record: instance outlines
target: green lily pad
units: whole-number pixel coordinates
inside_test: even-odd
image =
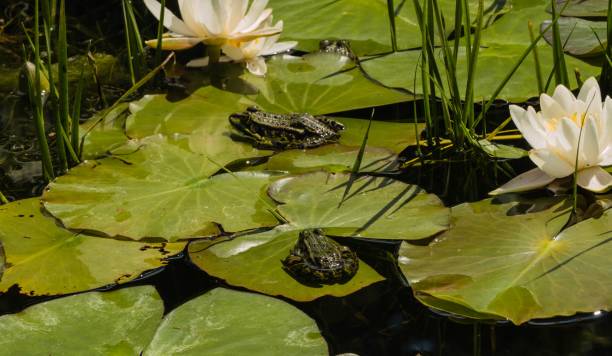
[[[563,17],[558,20],[559,29],[561,42],[563,45],[564,52],[577,56],[581,56],[586,57],[600,55],[604,52],[607,45],[607,26],[605,21],[591,21],[575,18],[567,18]],[[545,31],[544,37],[548,43],[552,45],[553,41],[553,35],[552,31]],[[552,21],[546,20],[539,26],[542,32]]]
[[[274,9],[275,17],[284,20],[283,39],[297,40],[299,49],[307,51],[317,50],[319,41],[325,39],[339,39],[350,40],[354,52],[359,55],[391,51],[391,38],[387,4],[387,0],[270,0],[270,7]],[[402,49],[420,47],[421,43],[418,20],[413,4],[407,1],[395,1],[395,20],[398,48]],[[454,10],[455,0],[439,0],[438,4],[442,12],[449,30],[454,29]],[[472,19],[476,13],[477,1],[469,0]],[[486,8],[496,1],[485,1]]]
[[[109,154],[110,151],[123,145],[128,141],[128,137],[125,135],[123,127],[125,121],[125,117],[128,107],[128,103],[122,103],[109,112],[103,111],[95,115],[85,123],[81,125],[80,130],[83,144],[82,146],[81,159],[95,159]],[[97,115],[105,115],[102,119]]]
[[[325,169],[332,172],[342,172],[351,171],[359,151],[359,148],[333,144],[312,149],[302,150],[290,150],[281,152],[274,155],[269,159],[265,166],[266,170],[271,170],[288,171],[294,173],[298,173],[321,169]],[[392,152],[386,149],[368,146],[365,150],[363,159],[361,165],[360,171],[365,172],[372,172],[392,169],[397,156]]]
[[[120,236],[138,240],[144,238],[159,238],[171,241],[188,238],[217,235],[222,224],[224,231],[232,232],[261,227],[277,225],[277,220],[268,212],[263,191],[272,177],[269,173],[257,172],[215,175],[211,177],[220,167],[208,161],[204,156],[195,154],[162,140],[151,138],[138,143],[132,150],[130,145],[120,150],[115,150],[113,156],[101,160],[84,162],[50,184],[43,197],[44,207],[68,228],[92,230],[111,236]]]
[[[512,146],[497,143],[493,143],[485,139],[478,140],[480,147],[483,151],[492,157],[496,158],[505,159],[516,159],[528,156],[528,151],[523,149]]]
[[[388,149],[398,154],[407,147],[414,145],[418,142],[420,134],[425,128],[425,123],[402,122],[372,121],[367,142],[368,146],[380,147]],[[369,120],[350,118],[334,117],[333,119],[338,121],[345,125],[346,130],[342,131],[339,143],[347,146],[360,147],[369,124]]]
[[[40,201],[36,199],[27,199],[0,206],[0,240],[4,248],[6,263],[4,274],[0,280],[0,292],[5,292],[14,285],[18,286],[21,293],[31,295],[52,295],[72,293],[119,283],[125,283],[139,277],[143,272],[164,266],[168,257],[179,253],[185,248],[185,243],[142,243],[101,238],[63,229],[57,225],[54,219],[43,215],[40,210]]]
[[[248,90],[244,89],[244,94],[221,90],[209,85],[197,89],[187,98],[174,102],[161,95],[150,95],[130,104],[131,116],[127,119],[126,128],[129,137],[140,138],[160,133],[168,136],[176,133],[189,134],[199,129],[213,133],[219,132],[225,135],[224,128],[229,128],[228,118],[232,113],[244,111],[247,106],[256,105],[265,110],[282,113],[295,112],[307,112],[318,115],[366,107],[390,104],[413,99],[411,95],[384,88],[371,82],[355,68],[346,72],[336,73],[349,67],[345,59],[331,54],[315,54],[302,57],[276,56],[268,59],[268,72],[265,78],[256,77],[247,73],[238,78]]]
[[[328,355],[328,348],[314,320],[296,308],[285,302],[261,295],[218,288],[184,304],[167,315],[161,325],[151,343],[144,352],[145,356],[182,354],[187,355]]]
[[[401,247],[399,260],[400,268],[420,300],[433,307],[443,309],[449,306],[452,313],[464,308],[508,319],[517,324],[533,319],[612,309],[611,276],[612,266],[609,257],[612,252],[611,240],[612,210],[608,210],[599,218],[585,220],[564,230],[562,228],[569,217],[569,209],[566,204],[548,200],[537,201],[532,205],[527,202],[513,202],[501,203],[489,199],[474,203],[466,203],[452,208],[453,227],[439,236],[428,246],[417,246],[405,243]],[[566,293],[569,287],[573,293]]]
[[[488,47],[480,49],[476,73],[474,79],[474,95],[475,101],[489,99],[491,94],[495,91],[526,48],[526,45],[503,44],[492,44]],[[420,51],[414,51],[398,52],[361,63],[362,67],[369,75],[385,85],[391,87],[401,88],[421,94],[422,92],[420,71],[416,70],[421,53]],[[498,97],[513,102],[519,102],[540,94],[538,89],[537,82],[534,78],[535,72],[535,63],[531,54],[525,60],[506,85]],[[584,77],[598,74],[601,68],[589,64],[578,59],[569,56],[565,59],[569,68],[577,68]],[[549,46],[545,44],[539,47],[539,56],[543,75],[547,75],[553,67],[552,54]],[[465,88],[467,80],[467,62],[465,53],[461,52],[458,57],[457,72],[459,88]],[[577,84],[573,78],[572,88],[577,88]],[[439,63],[443,69],[442,58]],[[543,77],[543,83],[547,78]]]
[[[266,232],[249,234],[236,237],[229,241],[216,244],[211,246],[208,241],[196,241],[189,246],[190,258],[196,265],[209,274],[225,280],[228,284],[242,287],[270,295],[277,295],[286,297],[296,301],[310,301],[326,295],[341,297],[351,294],[369,285],[385,279],[364,262],[360,260],[358,270],[355,276],[345,284],[326,285],[322,287],[315,287],[302,284],[285,272],[281,261],[287,256],[297,240],[301,227],[290,225],[284,225]]]
[[[277,206],[278,212],[292,224],[302,229],[313,228],[324,228],[330,235],[390,239],[402,239],[413,240],[426,238],[447,229],[449,221],[449,211],[435,195],[427,193],[417,186],[408,184],[388,178],[363,176],[355,180],[347,197],[342,200],[350,174],[314,172],[296,176],[292,176],[275,181],[268,190],[270,196],[282,205]]]
[[[606,17],[608,9],[608,0],[556,0],[557,5],[556,6],[557,11],[560,11],[565,5],[565,3],[569,1],[569,3],[563,11],[563,16],[588,17]],[[552,12],[551,5],[547,9],[548,12]]]
[[[142,349],[150,342],[163,315],[164,309],[163,303],[153,286],[140,286],[142,287],[126,288],[112,292],[92,292],[61,298],[35,305],[18,314],[0,316],[0,331],[3,335],[0,341],[0,347],[4,355],[139,355]]]
[[[413,100],[414,96],[396,90],[388,89],[374,83],[364,76],[351,61],[344,57],[328,53],[316,53],[306,55],[302,57],[284,56],[276,56],[267,60],[268,72],[265,79],[247,74],[243,77],[249,84],[258,89],[258,94],[252,95],[247,95],[243,102],[249,105],[257,105],[268,111],[283,112],[307,112],[313,114],[325,114],[396,103],[406,101]]]
[[[347,199],[339,207],[349,175],[320,172],[315,172],[279,179],[269,187],[269,195],[282,204],[276,209],[289,222],[267,232],[238,235],[229,241],[213,244],[208,241],[198,241],[190,245],[189,252],[192,261],[209,274],[225,280],[230,284],[272,295],[281,295],[296,301],[309,301],[326,295],[344,296],[383,279],[373,269],[362,261],[356,275],[345,284],[327,285],[321,288],[305,285],[294,279],[283,270],[281,262],[296,243],[301,230],[313,228],[323,228],[327,234],[335,236],[356,236],[389,239],[422,239],[448,228],[449,213],[436,196],[425,193],[415,186],[384,178],[363,177],[356,180]]]

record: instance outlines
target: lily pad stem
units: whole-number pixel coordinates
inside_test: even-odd
[[[208,47],[207,45],[207,52],[209,59],[209,65],[213,65],[218,63],[221,55],[221,48],[222,47],[218,46],[209,45]]]

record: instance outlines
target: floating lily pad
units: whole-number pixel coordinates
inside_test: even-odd
[[[321,169],[325,169],[332,172],[340,172],[351,171],[359,151],[359,148],[333,144],[311,149],[303,150],[301,149],[284,151],[276,154],[270,158],[265,166],[267,170],[279,170],[297,173]],[[374,147],[367,147],[362,161],[360,171],[365,172],[372,172],[392,169],[397,156],[392,152],[386,149]]]
[[[485,139],[478,140],[478,142],[482,150],[486,153],[492,157],[496,158],[505,159],[516,159],[528,156],[528,151],[517,147],[497,143],[493,143]]]
[[[341,297],[355,292],[369,285],[384,280],[381,276],[363,261],[359,261],[359,268],[355,276],[345,284],[326,285],[320,288],[305,285],[297,281],[283,270],[282,262],[296,242],[301,228],[297,226],[282,226],[266,232],[250,234],[236,237],[230,241],[216,244],[212,246],[206,241],[196,241],[189,246],[190,258],[196,265],[211,275],[223,279],[229,284],[246,288],[271,295],[280,295],[296,301],[310,301],[326,295]]]
[[[140,287],[127,288],[112,292],[92,292],[66,297],[35,305],[18,314],[0,316],[0,331],[3,335],[0,339],[0,348],[3,354],[12,355],[139,355],[143,348],[150,342],[163,315],[164,309],[163,303],[153,286],[144,286]]]
[[[217,288],[180,306],[165,317],[153,340],[144,352],[144,356],[181,354],[189,355],[327,355],[328,351],[327,345],[317,327],[315,321],[296,308],[280,300],[261,295]]]
[[[607,26],[605,21],[591,21],[575,18],[560,18],[558,21],[560,37],[564,52],[577,56],[582,56],[586,57],[600,55],[604,52],[607,45]],[[551,30],[544,33],[544,37],[548,43],[552,45],[553,39],[553,34]],[[552,21],[547,20],[542,23],[540,27],[542,32]]]
[[[296,243],[301,230],[313,228],[323,228],[327,234],[335,236],[356,236],[387,239],[422,239],[446,229],[448,225],[449,214],[437,197],[425,193],[415,186],[388,179],[369,177],[362,177],[355,181],[347,199],[339,206],[349,175],[320,172],[314,172],[277,180],[270,186],[269,193],[273,198],[283,204],[277,209],[289,222],[270,231],[235,236],[231,241],[212,244],[207,241],[198,241],[189,246],[191,260],[209,274],[225,280],[230,284],[247,288],[271,295],[280,295],[299,301],[309,301],[326,295],[341,296],[350,294],[368,285],[379,281],[383,278],[362,261],[356,275],[345,284],[326,286],[319,288],[305,285],[295,280],[283,270],[281,262]]]
[[[103,111],[95,115],[80,127],[83,143],[81,155],[81,159],[95,159],[109,154],[110,151],[126,143],[128,139],[124,132],[123,126],[125,122],[125,115],[128,108],[128,104],[124,103],[119,105],[113,110],[109,112]],[[106,115],[102,119],[97,115]]]
[[[101,238],[63,229],[57,225],[54,219],[43,215],[40,210],[40,201],[36,199],[27,199],[0,206],[0,237],[6,256],[6,268],[0,282],[0,292],[5,292],[12,286],[19,287],[21,293],[31,295],[52,295],[72,293],[118,283],[124,283],[139,277],[143,272],[164,266],[168,257],[181,253],[186,243],[142,243]]]
[[[285,112],[308,112],[312,114],[325,114],[413,100],[414,96],[406,93],[385,88],[370,81],[345,57],[327,53],[317,53],[300,57],[286,56],[275,56],[268,60],[268,72],[265,80],[246,74],[245,79],[260,91],[257,95],[248,95],[244,103],[257,105],[268,111]]]
[[[265,110],[282,113],[295,112],[307,112],[313,114],[324,114],[366,107],[390,104],[413,99],[410,95],[378,86],[367,79],[355,68],[346,72],[336,73],[351,66],[339,56],[324,54],[316,54],[303,57],[277,56],[268,59],[268,72],[265,79],[245,73],[240,79],[251,89],[242,94],[218,89],[209,85],[197,89],[187,98],[177,101],[171,101],[161,95],[149,95],[130,105],[131,116],[127,120],[126,126],[128,137],[141,138],[155,134],[171,135],[176,133],[190,134],[200,128],[209,134],[218,132],[226,135],[225,128],[229,128],[228,118],[232,113],[243,111],[249,106],[256,105]]]
[[[271,0],[270,7],[274,9],[274,16],[284,20],[282,38],[287,39],[297,40],[299,49],[307,51],[317,50],[319,41],[323,39],[341,39],[350,40],[354,51],[359,55],[391,51],[391,38],[387,4],[386,0]],[[419,30],[418,19],[412,2],[404,1],[395,1],[395,19],[398,47],[402,49],[419,47],[421,43],[421,38]],[[441,0],[437,2],[442,12],[449,30],[454,29],[454,10],[455,0]],[[469,0],[472,19],[475,15],[478,2],[474,0]],[[485,1],[486,8],[496,1]]]
[[[561,11],[565,5],[565,7],[563,11],[563,16],[588,17],[606,17],[608,9],[608,1],[606,0],[556,0],[557,5],[556,6],[557,11]],[[548,12],[552,12],[551,5],[547,9]],[[564,4],[570,1],[567,6]]]
[[[349,193],[343,201],[349,174],[336,174],[320,172],[306,174],[279,179],[270,186],[269,195],[280,204],[277,209],[283,217],[302,229],[311,228],[324,228],[329,233],[335,236],[352,236],[387,239],[420,239],[428,237],[446,229],[449,222],[449,211],[443,205],[439,198],[432,194],[428,194],[418,186],[408,184],[388,178],[364,176],[356,179],[352,185]]]
[[[489,199],[474,203],[466,203],[452,208],[453,226],[427,246],[417,246],[405,243],[401,247],[399,261],[401,270],[411,284],[416,296],[423,302],[436,308],[444,309],[449,307],[452,313],[466,308],[507,319],[519,324],[533,318],[544,318],[612,308],[612,263],[609,257],[612,252],[612,246],[608,243],[612,237],[612,210],[607,210],[601,217],[588,219],[561,231],[569,216],[570,207],[558,200],[541,200],[531,204],[525,201],[501,203]],[[566,293],[569,287],[573,293]]]
[[[261,172],[211,175],[221,168],[208,161],[205,156],[194,154],[175,145],[151,138],[142,142],[129,152],[130,146],[114,152],[114,156],[100,160],[84,162],[50,184],[43,197],[44,206],[68,228],[94,230],[110,236],[121,236],[137,240],[144,238],[159,238],[171,241],[187,238],[215,235],[219,233],[218,224],[222,225],[224,231],[231,232],[260,227],[277,225],[277,221],[267,210],[264,190],[271,178],[270,174]]]
[[[372,121],[367,142],[368,146],[380,147],[388,149],[398,154],[407,147],[414,145],[418,142],[421,133],[425,127],[424,123],[377,121]],[[346,130],[342,131],[339,143],[347,146],[360,147],[369,124],[369,120],[350,118],[333,117],[333,119],[339,121],[346,126]]]
[[[526,45],[503,44],[492,44],[487,47],[483,47],[480,51],[476,73],[474,79],[474,96],[476,101],[490,98],[491,94],[495,91],[526,48]],[[422,94],[420,71],[414,69],[419,65],[421,51],[414,51],[398,52],[361,63],[363,68],[369,75],[385,85],[391,87],[400,88]],[[506,85],[498,97],[510,101],[519,102],[531,97],[539,95],[539,90],[535,79],[535,63],[531,54],[525,60]],[[598,74],[601,68],[589,64],[578,59],[569,56],[565,59],[569,68],[577,68],[584,77]],[[539,56],[543,75],[547,75],[553,68],[552,54],[547,44],[539,48]],[[465,53],[461,52],[458,57],[457,72],[459,88],[465,88],[467,80],[467,62]],[[442,55],[438,50],[440,70],[443,70]],[[573,78],[572,87],[578,87]],[[547,78],[541,78],[545,84]]]

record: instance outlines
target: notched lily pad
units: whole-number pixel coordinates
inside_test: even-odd
[[[490,199],[474,203],[466,203],[452,208],[453,225],[451,229],[437,237],[429,246],[417,246],[406,243],[401,246],[399,261],[401,270],[413,287],[415,294],[422,302],[435,308],[462,313],[462,309],[509,319],[517,325],[533,318],[542,318],[601,310],[610,310],[612,306],[612,263],[609,257],[612,252],[612,246],[609,242],[612,238],[612,210],[607,210],[598,218],[587,219],[562,231],[569,217],[569,204],[546,198],[536,201],[496,203]],[[566,293],[570,285],[573,293]]]
[[[121,236],[137,240],[144,238],[159,238],[171,241],[188,238],[218,235],[220,224],[225,231],[232,232],[261,227],[277,225],[277,220],[268,211],[264,189],[274,175],[263,172],[211,175],[221,168],[201,155],[195,154],[162,140],[155,140],[151,138],[135,145],[116,150],[111,157],[96,161],[87,161],[52,182],[43,196],[44,207],[68,228],[92,230],[111,236]]]
[[[21,293],[31,295],[52,295],[72,293],[119,283],[125,283],[139,277],[143,272],[164,266],[168,257],[179,253],[185,248],[185,243],[142,243],[101,238],[66,230],[58,226],[53,218],[43,215],[40,208],[40,201],[34,198],[14,202],[0,207],[0,238],[6,254],[6,269],[0,281],[0,294],[15,285],[19,287]]]
[[[369,285],[385,279],[363,261],[359,261],[359,268],[355,276],[344,284],[337,284],[315,287],[304,284],[290,276],[283,268],[282,261],[288,254],[297,241],[301,227],[290,225],[284,225],[265,232],[237,236],[230,241],[216,244],[211,246],[205,241],[196,241],[189,246],[190,258],[196,265],[211,275],[223,279],[229,284],[246,288],[270,295],[280,295],[298,301],[310,301],[326,295],[341,297],[355,292]]]
[[[388,178],[363,176],[356,179],[352,184],[349,193],[345,194],[350,175],[319,172],[314,172],[280,179],[274,182],[268,190],[270,196],[280,204],[276,210],[293,224],[304,228],[325,228],[327,232],[335,236],[349,236],[388,239],[420,239],[428,237],[446,229],[449,222],[449,211],[435,195],[427,193],[419,187]]]
[[[20,313],[0,316],[0,331],[3,336],[0,340],[0,348],[3,354],[12,355],[139,355],[152,338],[164,312],[163,302],[152,285],[122,289],[112,292],[91,292],[53,300],[32,306]]]
[[[280,300],[261,295],[220,288],[216,288],[197,298],[187,302],[169,313],[164,319],[150,344],[144,352],[145,356],[182,354],[199,355],[308,355],[327,355],[328,347],[317,326],[316,322],[298,309]]]

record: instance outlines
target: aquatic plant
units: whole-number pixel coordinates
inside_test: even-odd
[[[191,62],[191,66],[200,66],[219,61],[221,45],[225,53],[228,48],[232,54],[232,59],[246,59],[248,68],[255,73],[265,72],[265,63],[253,60],[260,55],[275,53],[268,48],[276,41],[269,42],[262,39],[258,42],[242,46],[241,43],[256,40],[262,37],[277,35],[282,31],[282,21],[272,24],[272,10],[266,7],[268,0],[256,0],[249,6],[249,0],[203,0],[193,1],[179,0],[178,3],[183,21],[166,8],[162,8],[161,4],[154,0],[144,0],[145,5],[158,20],[162,21],[165,27],[171,31],[161,37],[161,48],[168,50],[180,50],[190,48],[201,42],[207,45],[208,59],[198,59]],[[146,41],[147,46],[158,47],[158,39]],[[287,46],[282,46],[287,50],[295,45]],[[244,54],[239,57],[238,52]]]
[[[546,94],[540,95],[541,112],[537,112],[531,107],[525,110],[515,105],[509,106],[513,121],[533,149],[529,152],[529,157],[538,167],[522,174],[490,193],[494,195],[503,193],[524,191],[545,186],[558,178],[563,178],[576,173],[576,183],[583,188],[596,192],[602,192],[612,187],[612,176],[600,167],[612,165],[612,100],[607,96],[603,105],[599,86],[595,78],[591,77],[583,85],[577,98],[563,85],[558,85],[552,97]]]

